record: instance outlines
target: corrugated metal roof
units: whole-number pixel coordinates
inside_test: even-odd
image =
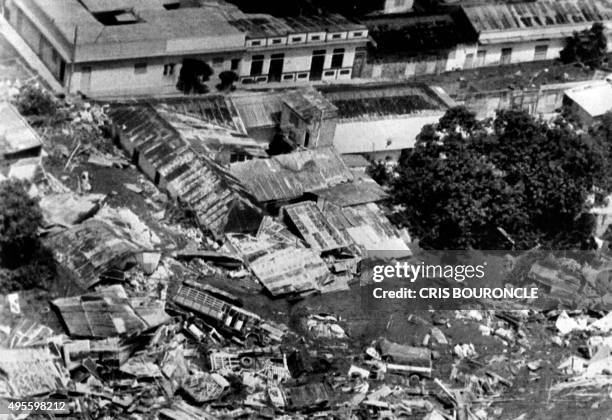
[[[282,99],[283,94],[278,92],[264,92],[266,93],[244,94],[232,96],[231,99],[237,109],[240,116],[247,129],[263,127],[276,127],[280,121],[280,114],[283,106]]]
[[[311,248],[321,251],[326,251],[343,248],[349,246],[352,242],[347,235],[337,229],[329,223],[314,202],[308,201],[289,205],[282,208],[290,222],[297,230],[301,236]]]
[[[42,142],[36,132],[14,107],[9,102],[0,102],[0,156],[13,154],[42,146]]]
[[[354,242],[364,248],[368,253],[370,257],[408,256],[412,254],[408,244],[410,239],[407,233],[396,228],[387,218],[379,206],[374,203],[342,208],[331,205],[325,207],[323,212],[330,223],[347,233]]]
[[[333,148],[319,148],[308,150],[275,156],[269,159],[260,159],[237,163],[231,165],[231,173],[242,182],[253,195],[261,202],[276,200],[286,200],[299,197],[305,193],[330,187],[353,179],[353,175],[340,158]]]
[[[108,115],[125,137],[167,182],[167,190],[187,204],[196,214],[201,225],[216,237],[221,237],[228,223],[230,214],[235,208],[243,206],[251,207],[241,193],[246,193],[236,179],[226,170],[211,159],[194,149],[191,144],[180,136],[179,132],[166,121],[149,104],[113,104]]]
[[[82,337],[94,337],[101,338],[130,335],[142,332],[162,324],[171,318],[164,311],[164,302],[144,302],[137,299],[137,305],[132,305],[132,300],[128,299],[123,287],[116,285],[104,289],[99,292],[86,295],[57,299],[52,302],[58,309],[71,336]]]
[[[384,191],[380,185],[370,178],[365,176],[353,182],[340,184],[323,190],[316,191],[313,193],[327,201],[342,207],[381,201],[388,198],[388,194]],[[365,161],[366,166],[370,163]]]
[[[330,274],[326,265],[317,252],[311,249],[274,241],[267,238],[258,238],[248,235],[227,235],[228,243],[237,250],[247,262],[250,269],[265,288],[274,296],[319,290]]]
[[[249,38],[280,37],[292,34],[297,34],[321,32],[339,32],[353,30],[367,30],[366,26],[362,24],[344,17],[338,14],[328,14],[316,16],[300,16],[280,18],[264,14],[248,14],[241,18],[229,22],[239,29],[246,32]]]
[[[476,31],[480,33],[494,31],[530,29],[559,26],[585,25],[583,24],[612,20],[612,0],[539,0],[535,2],[529,2],[513,4],[502,4],[467,6],[462,8]]]
[[[75,274],[82,287],[87,288],[98,282],[99,275],[113,267],[122,263],[127,258],[144,249],[134,242],[123,232],[116,227],[101,220],[90,219],[81,223],[48,238],[45,242],[52,247],[58,259],[58,262]]]

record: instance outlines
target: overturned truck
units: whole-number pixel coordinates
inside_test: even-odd
[[[274,342],[280,342],[284,332],[264,321],[257,315],[238,306],[239,300],[228,293],[208,285],[201,284],[187,279],[180,286],[173,300],[179,306],[194,312],[203,317],[208,324],[223,334],[251,346],[256,345],[264,346]]]

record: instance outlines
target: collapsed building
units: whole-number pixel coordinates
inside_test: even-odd
[[[171,124],[149,103],[113,104],[109,112],[119,142],[138,166],[158,187],[184,203],[194,212],[201,227],[218,239],[227,230],[246,231],[256,229],[260,219],[258,210],[251,204],[246,191],[234,177],[222,166],[209,157],[201,140],[196,137],[185,137]]]

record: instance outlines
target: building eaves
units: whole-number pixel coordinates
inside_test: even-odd
[[[535,2],[528,2],[512,4],[501,4],[466,6],[462,8],[475,30],[480,33],[515,30],[534,30],[539,28],[582,26],[586,24],[597,22],[603,22],[612,20],[612,0],[539,0]]]

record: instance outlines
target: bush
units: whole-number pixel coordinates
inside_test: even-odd
[[[183,60],[183,63],[179,75],[179,79],[176,86],[178,90],[179,90],[186,94],[195,93],[201,94],[208,92],[208,88],[204,83],[208,81],[213,72],[212,68],[206,63],[200,60],[187,58]]]
[[[57,113],[58,107],[56,99],[48,91],[37,85],[30,84],[22,86],[14,100],[16,107],[21,114],[27,116],[47,116],[52,117]]]
[[[222,91],[227,89],[234,90],[235,88],[233,85],[239,78],[235,72],[231,71],[224,71],[219,74],[219,78],[221,83],[216,86],[218,90]]]
[[[30,197],[26,190],[26,185],[23,181],[15,180],[0,181],[0,264],[9,267],[17,267],[30,261],[35,252],[39,249],[38,230],[43,221],[42,213],[37,200]]]
[[[391,174],[388,169],[386,164],[382,161],[376,161],[371,163],[371,165],[367,168],[367,172],[378,184],[383,185],[388,185],[391,180]]]

